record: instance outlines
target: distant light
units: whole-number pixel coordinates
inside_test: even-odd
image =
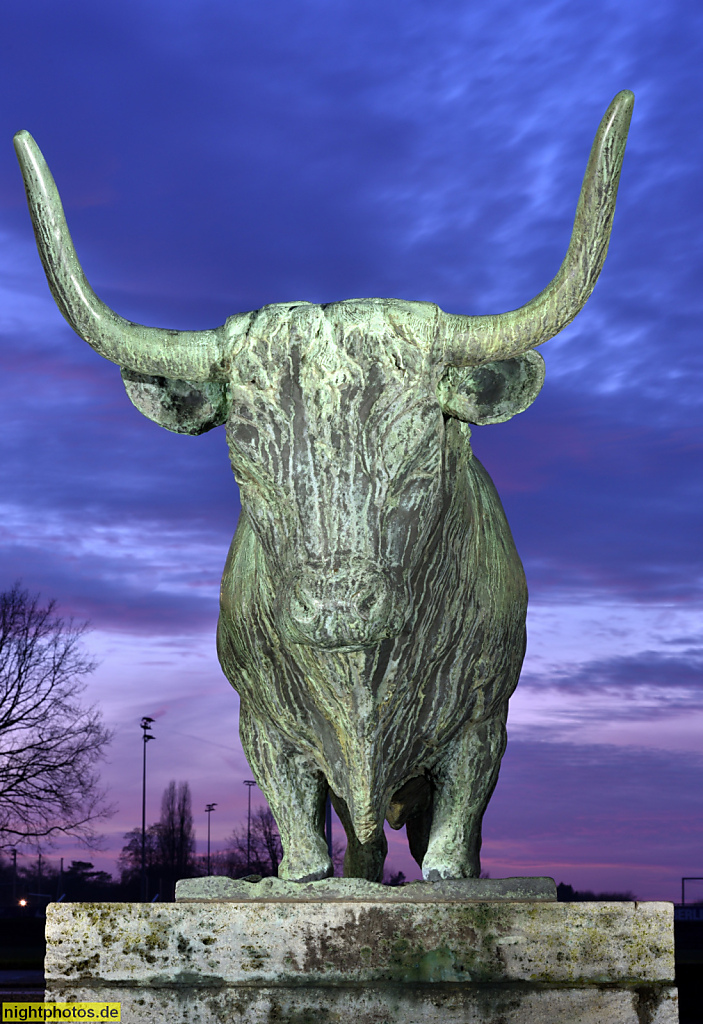
[[[19,905],[23,907],[27,905],[27,900],[25,899],[20,899],[19,901]]]

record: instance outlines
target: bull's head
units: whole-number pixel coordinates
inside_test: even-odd
[[[279,630],[291,640],[329,648],[361,648],[402,632],[412,603],[411,578],[442,508],[445,414],[474,423],[501,422],[530,405],[542,385],[545,364],[535,351],[511,360],[444,372],[440,382],[417,345],[415,373],[395,361],[401,351],[392,322],[407,324],[410,313],[419,332],[423,321],[432,328],[438,312],[431,304],[354,300],[324,308],[305,303],[269,307],[257,313],[249,333],[249,354],[285,324],[285,335],[294,337],[290,358],[277,350],[265,375],[266,386],[256,385],[256,371],[248,386],[192,383],[122,371],[127,391],[137,408],[163,426],[176,431],[197,433],[227,421],[231,458],[247,515],[265,550],[277,582],[275,609]],[[376,349],[371,363],[350,356],[373,345]],[[344,323],[344,347],[339,341],[340,323]],[[404,341],[406,361],[412,343]]]
[[[122,319],[99,300],[90,287],[77,260],[54,181],[37,146],[26,131],[15,136],[37,242],[52,293],[69,324],[100,354],[120,365],[129,397],[144,414],[172,431],[198,434],[226,421],[232,462],[241,491],[242,505],[279,583],[274,603],[278,627],[291,640],[329,648],[363,648],[402,631],[408,615],[412,572],[441,513],[444,417],[480,424],[501,422],[530,406],[539,391],[544,375],[542,359],[532,349],[552,337],[575,317],[592,291],[606,256],[633,99],[628,91],[617,94],[600,124],[587,166],[567,255],[552,282],[528,304],[509,313],[476,317],[446,314],[433,304],[374,299],[354,300],[323,306],[301,302],[269,306],[255,312],[236,314],[215,330],[192,332],[149,328]]]

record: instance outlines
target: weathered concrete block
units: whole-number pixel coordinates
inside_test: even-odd
[[[181,901],[174,904],[52,904],[47,912],[47,1000],[121,1000],[124,1020],[154,1024],[220,1024],[225,1021],[333,1024],[412,1024],[439,1020],[453,1024],[529,1024],[534,1021],[562,1024],[673,1024],[677,1020],[674,978],[673,918],[671,903],[463,902],[450,898],[423,901],[394,892],[392,898],[235,900],[223,902]]]

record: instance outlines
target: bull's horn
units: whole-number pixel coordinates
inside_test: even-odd
[[[73,329],[101,355],[122,366],[137,372],[195,381],[225,379],[225,345],[250,322],[250,314],[239,314],[217,329],[201,331],[179,331],[142,326],[124,319],[107,307],[93,292],[81,268],[69,233],[57,188],[42,154],[31,135],[26,130],[15,134],[14,143],[23,176],[38,249],[52,293],[61,312]]]
[[[528,303],[518,309],[498,315],[468,316],[445,314],[441,317],[442,345],[441,359],[447,365],[470,365],[515,357],[548,340],[570,323],[586,302],[598,278],[607,252],[622,163],[634,101],[634,94],[626,89],[616,95],[601,122],[592,147],[582,186],[569,248],[560,269],[547,287]]]

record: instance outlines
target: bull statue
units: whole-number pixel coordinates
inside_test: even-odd
[[[319,305],[297,300],[231,316],[220,328],[193,332],[146,327],[120,318],[93,293],[77,259],[53,177],[32,137],[23,131],[14,136],[40,255],[56,302],[71,327],[100,354],[120,366],[129,397],[142,413],[171,431],[198,434],[224,423],[242,511],[224,569],[217,640],[222,669],[241,697],[240,734],[245,753],[279,826],[284,853],[278,876],[301,881],[322,879],[334,873],[323,831],[328,792],[348,836],[344,874],[380,881],[387,847],[382,825],[406,829],[410,850],[428,881],[479,876],[482,816],[493,792],[506,742],[506,714],[524,657],[527,592],[524,574],[496,489],[470,448],[471,424],[503,423],[532,404],[543,383],[544,363],[534,350],[573,320],[595,285],[606,255],[634,96],[626,90],[615,96],[599,127],[587,166],[567,255],[552,282],[524,307],[500,315],[449,315],[432,303],[370,297]]]

